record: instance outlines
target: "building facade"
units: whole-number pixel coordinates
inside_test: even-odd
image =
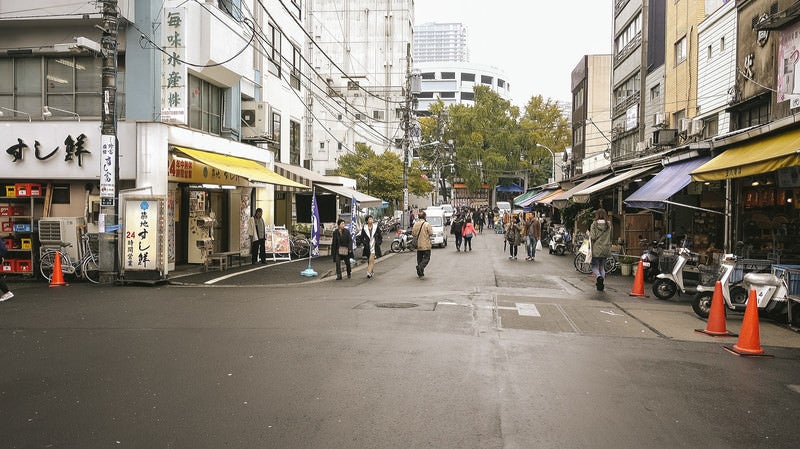
[[[467,41],[468,30],[462,23],[425,23],[414,26],[414,34],[413,51],[415,63],[440,62],[469,62],[469,49]]]
[[[474,105],[474,87],[480,85],[488,86],[502,98],[509,100],[511,87],[506,75],[502,70],[495,67],[470,63],[450,63],[431,62],[427,63],[415,63],[414,69],[420,73],[421,83],[421,92],[415,96],[418,100],[417,113],[425,116],[430,106],[440,100],[447,106],[458,104]]]
[[[571,81],[572,97],[572,111],[571,115],[572,129],[572,152],[564,171],[566,179],[583,172],[585,167],[587,172],[600,168],[601,165],[593,163],[597,155],[604,155],[610,147],[610,115],[611,55],[585,55],[572,71]],[[606,165],[611,162],[603,156],[602,160]]]

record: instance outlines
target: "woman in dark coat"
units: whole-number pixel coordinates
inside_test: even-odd
[[[381,251],[380,246],[382,242],[382,236],[378,225],[374,222],[374,218],[370,215],[369,215],[365,224],[362,229],[359,238],[364,247],[363,255],[368,258],[367,274],[367,278],[372,278],[374,274],[374,268],[375,258],[381,256]]]
[[[337,223],[337,228],[333,233],[332,240],[333,258],[336,268],[337,278],[336,276],[337,281],[342,279],[341,262],[343,260],[346,266],[347,278],[351,278],[351,257],[353,257],[352,246],[352,238],[350,232],[345,226],[345,222],[343,219],[339,219]]]

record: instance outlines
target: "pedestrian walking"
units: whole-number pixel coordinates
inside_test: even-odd
[[[419,278],[424,277],[424,271],[430,261],[432,244],[431,239],[433,232],[432,226],[427,222],[425,211],[419,211],[418,218],[412,230],[412,234],[416,243],[417,247],[416,255],[417,259],[416,271]]]
[[[473,223],[471,218],[467,217],[466,221],[463,228],[462,232],[464,240],[464,251],[471,251],[472,247],[471,243],[473,238],[476,236],[476,231]]]
[[[262,208],[257,208],[255,212],[254,216],[250,217],[248,224],[248,233],[251,243],[251,260],[252,264],[256,264],[259,258],[263,264],[266,264],[265,240],[266,234],[265,235],[266,228],[263,216],[263,212]]]
[[[534,262],[538,243],[541,239],[541,223],[535,213],[534,213],[526,219],[525,233],[527,237],[527,247],[528,255],[526,260]]]
[[[509,259],[517,260],[518,247],[521,243],[521,229],[519,217],[516,215],[509,219],[506,228],[505,238],[509,246]]]
[[[332,247],[335,248],[333,257],[336,268],[337,280],[342,280],[342,275],[341,262],[344,261],[346,268],[347,279],[350,279],[352,269],[350,260],[353,255],[352,250],[352,238],[350,232],[345,226],[345,222],[342,218],[337,221],[337,228],[334,232],[332,238]]]
[[[611,241],[612,227],[610,221],[608,221],[607,213],[605,209],[601,208],[595,212],[595,218],[590,227],[589,237],[591,245],[592,257],[592,270],[596,278],[596,288],[599,292],[604,290],[604,279],[606,275],[605,268],[605,260],[611,256]]]
[[[454,235],[455,240],[455,244],[457,252],[460,252],[461,248],[462,240],[463,233],[462,232],[464,226],[464,222],[463,218],[460,214],[456,216],[451,225],[451,234]]]
[[[2,291],[2,295],[0,297],[0,302],[9,300],[13,298],[14,294],[10,290],[7,285],[5,281],[5,274],[0,279],[0,291]],[[0,266],[4,260],[4,258],[8,252],[8,248],[4,239],[0,239]]]
[[[368,258],[367,274],[367,278],[372,278],[374,275],[375,258],[381,256],[380,244],[382,240],[381,233],[378,225],[374,222],[374,218],[368,214],[366,223],[361,232],[360,237],[364,245],[363,255]]]

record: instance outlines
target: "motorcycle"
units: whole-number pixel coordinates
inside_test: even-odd
[[[756,289],[758,310],[774,317],[786,316],[788,286],[785,279],[779,278],[771,273],[756,272],[769,268],[769,261],[763,261],[747,259],[740,259],[732,254],[726,254],[721,262],[717,279],[721,284],[723,297],[727,309],[744,313],[749,297],[750,289]],[[709,314],[715,286],[698,286],[698,291],[692,301],[692,307],[695,313],[702,318],[707,318]],[[745,271],[750,271],[745,274],[741,276]]]
[[[549,250],[549,254],[555,254],[560,256],[565,254],[567,250],[568,245],[571,241],[571,237],[564,227],[558,227],[555,231],[550,239],[548,244]]]
[[[677,292],[693,294],[697,293],[697,286],[701,284],[702,275],[698,266],[686,264],[692,259],[692,255],[688,248],[684,246],[679,248],[676,262],[672,268],[671,272],[664,272],[657,274],[652,287],[653,292],[656,297],[663,300],[670,300]]]
[[[660,267],[659,263],[661,254],[663,249],[663,245],[657,241],[652,241],[651,245],[643,253],[641,257],[644,277],[645,282],[654,282],[657,276],[660,272]],[[640,247],[645,247],[649,242],[645,239],[640,239]]]
[[[408,229],[404,231],[397,230],[398,236],[391,242],[390,249],[393,252],[397,253],[402,252],[406,250],[412,251],[416,250],[416,244],[413,237],[412,233],[412,229]]]

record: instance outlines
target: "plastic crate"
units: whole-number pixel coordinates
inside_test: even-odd
[[[26,215],[26,208],[23,206],[11,206],[10,209],[10,215],[13,216],[22,216]]]
[[[16,196],[16,189],[14,185],[6,185],[5,188],[5,196],[9,197],[13,197]]]
[[[783,276],[784,274],[788,274],[787,284],[789,289],[789,294],[795,296],[800,296],[800,265],[773,265],[772,270],[773,274],[779,277]]]
[[[15,271],[16,265],[16,261],[13,259],[6,259],[2,262],[2,266],[0,267],[1,271],[6,273]]]
[[[32,261],[28,259],[17,259],[15,262],[15,271],[25,273],[32,272]]]
[[[42,188],[41,184],[31,183],[33,184],[29,184],[30,192],[30,196],[34,196],[39,197],[37,196],[42,196]]]
[[[5,205],[0,205],[0,216],[11,216],[12,214],[12,206],[3,204]]]
[[[31,232],[31,224],[29,223],[16,223],[13,225],[13,229],[15,233],[24,233]]]
[[[13,232],[13,223],[9,221],[4,221],[0,226],[1,227],[1,231],[0,232]]]
[[[32,247],[32,239],[30,238],[22,238],[20,239],[21,243],[21,249],[26,250],[30,250]]]
[[[16,196],[19,197],[25,197],[30,196],[30,184],[26,183],[17,183],[16,185],[15,183]]]

